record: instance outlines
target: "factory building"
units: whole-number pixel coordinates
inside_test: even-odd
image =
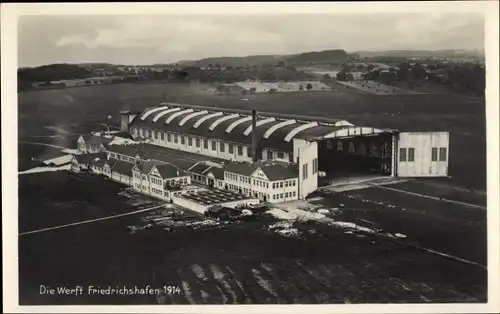
[[[175,195],[187,193],[185,187],[195,183],[217,190],[222,190],[253,199],[275,203],[305,198],[322,184],[338,178],[368,175],[413,177],[448,176],[449,132],[401,132],[397,130],[358,126],[341,119],[328,119],[315,117],[207,107],[168,103],[164,103],[159,106],[147,109],[140,113],[129,111],[121,112],[121,130],[141,144],[123,145],[113,145],[113,140],[102,136],[82,137],[78,139],[79,150],[87,155],[104,154],[105,158],[76,157],[75,162],[81,170],[81,165],[132,187],[137,191],[155,197],[171,201]],[[203,161],[181,170],[167,163],[171,149],[200,155],[217,162]]]
[[[122,131],[128,130],[133,139],[146,141],[154,145],[226,160],[232,162],[255,163],[257,160],[296,164],[298,171],[298,184],[297,197],[302,198],[317,189],[319,178],[323,180],[354,175],[375,174],[383,176],[419,177],[448,176],[449,132],[403,132],[393,129],[382,129],[366,126],[356,126],[345,120],[285,114],[219,108],[171,103],[163,103],[158,106],[147,109],[139,113],[130,111],[122,112]]]

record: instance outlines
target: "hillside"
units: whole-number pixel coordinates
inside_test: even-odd
[[[357,51],[361,59],[362,58],[386,57],[409,58],[414,58],[418,57],[423,58],[435,57],[448,58],[484,58],[484,51],[478,50],[458,50],[448,49],[446,50],[399,50],[377,51]]]
[[[198,60],[183,60],[176,63],[185,66],[206,67],[210,65],[238,66],[253,65],[273,64],[280,61],[284,60],[284,56],[276,55],[252,55],[254,56],[234,57],[220,57],[206,58]]]
[[[342,63],[347,60],[347,53],[343,50],[327,50],[323,51],[309,52],[304,53],[287,55],[256,55],[241,57],[222,57],[206,58],[198,60],[183,60],[176,63],[185,66],[205,67],[210,65],[233,66],[260,65],[274,65],[280,62],[286,62],[287,64],[296,65],[306,64],[318,62],[331,62]]]

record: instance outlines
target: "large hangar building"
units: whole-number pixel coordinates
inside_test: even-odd
[[[402,132],[392,129],[380,129],[364,126],[356,126],[347,121],[306,116],[220,108],[163,102],[159,106],[148,108],[142,112],[121,111],[121,129],[130,133],[134,139],[145,140],[152,144],[236,162],[274,161],[294,163],[298,165],[301,194],[305,195],[317,189],[318,185],[318,174],[325,173],[325,178],[344,177],[354,174],[377,174],[396,177],[417,177],[448,176],[449,132]]]

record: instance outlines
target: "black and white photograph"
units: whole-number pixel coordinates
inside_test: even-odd
[[[361,311],[389,313],[392,305],[449,305],[467,312],[498,312],[498,1],[440,2],[429,3],[193,3],[23,4],[2,6],[2,91],[10,90],[8,101],[2,92],[2,125],[3,219],[10,229],[3,234],[4,261],[9,257],[8,283],[4,280],[4,298],[13,306],[9,311],[28,311],[65,305],[85,307],[117,306],[115,312],[133,306],[158,306],[148,311],[201,311],[198,305],[223,306],[228,313],[250,310],[245,306],[266,305],[280,313],[297,310],[293,305],[323,306],[303,311],[353,311],[347,306],[366,305]],[[215,313],[223,313],[221,307],[207,307]]]

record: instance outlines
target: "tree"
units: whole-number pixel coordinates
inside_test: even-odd
[[[337,73],[336,78],[337,80],[342,81],[346,81],[347,79],[348,73],[346,69],[347,68],[343,68],[342,70]]]
[[[307,91],[308,90],[311,90],[313,87],[314,86],[310,83],[309,82],[306,86]]]
[[[331,79],[330,75],[329,74],[325,74],[323,78],[323,81],[330,81]]]
[[[413,78],[418,80],[423,79],[425,78],[427,74],[425,70],[421,64],[420,63],[416,63],[412,68],[410,72],[412,77]]]
[[[300,85],[299,88],[300,91],[303,91],[303,85]]]
[[[285,67],[286,65],[284,61],[279,61],[276,66],[277,67]]]

